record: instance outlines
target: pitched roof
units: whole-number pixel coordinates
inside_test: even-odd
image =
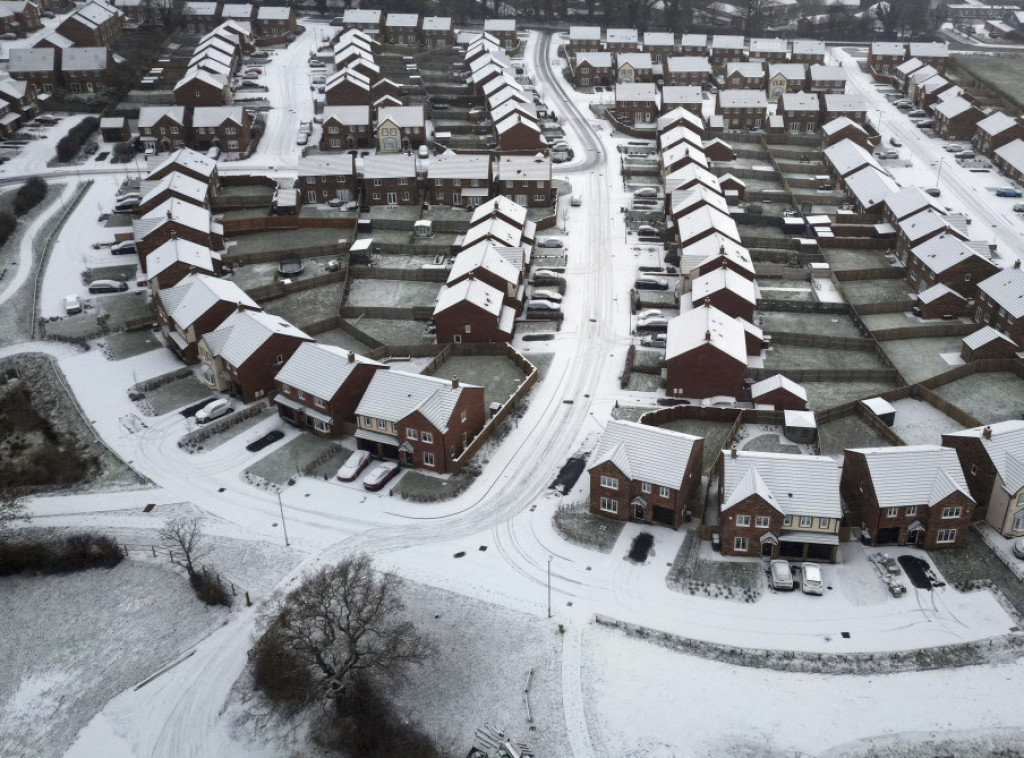
[[[848,190],[862,207],[866,209],[871,209],[883,203],[885,199],[899,190],[899,185],[891,178],[874,167],[867,166],[846,177],[845,182]]]
[[[706,73],[710,73],[711,69],[710,63],[706,58],[695,56],[674,56],[666,59],[665,64],[666,70],[670,73],[687,73],[691,72]]]
[[[390,370],[376,371],[356,409],[357,415],[398,423],[418,411],[442,433],[446,432],[455,408],[464,390],[475,386],[462,384],[454,389],[451,381],[431,376]]]
[[[809,112],[818,112],[820,109],[820,99],[817,93],[803,92],[784,92],[782,95],[780,109],[784,111]]]
[[[925,209],[932,209],[944,213],[944,208],[933,198],[918,187],[913,185],[909,185],[886,197],[884,202],[888,210],[896,220],[905,219]]]
[[[193,108],[193,114],[192,127],[210,128],[220,126],[227,121],[232,121],[240,125],[246,125],[245,110],[244,106],[210,106]]]
[[[1001,133],[1017,125],[1019,122],[1015,119],[1000,111],[997,111],[992,113],[985,118],[978,122],[976,126],[977,130],[993,136]],[[13,56],[14,51],[11,51]]]
[[[1017,268],[1005,268],[980,282],[978,286],[982,294],[986,296],[1003,309],[1014,319],[1024,317],[1024,270]]]
[[[721,267],[699,276],[692,281],[691,288],[692,302],[698,303],[720,291],[727,290],[753,305],[757,302],[754,282],[727,267]]]
[[[936,301],[941,298],[950,295],[955,297],[962,301],[966,299],[964,297],[944,284],[940,282],[918,294],[918,300],[923,304],[929,304]]]
[[[845,177],[864,166],[871,166],[881,171],[882,167],[872,155],[859,145],[851,140],[845,139],[824,149],[825,157],[841,177]]]
[[[719,91],[718,95],[720,108],[752,108],[767,109],[768,103],[766,94],[763,90],[757,89],[728,89]]]
[[[802,81],[806,78],[807,72],[806,64],[801,63],[768,63],[768,77],[771,79],[779,75],[790,81],[794,81],[798,80]]]
[[[208,337],[212,336],[215,346],[214,353],[236,368],[241,366],[263,345],[274,335],[281,335],[311,342],[312,338],[282,318],[262,311],[235,311],[218,329],[208,335],[203,336],[209,346],[214,347]]]
[[[56,52],[54,48],[48,47],[40,48],[14,48],[9,50],[9,72],[13,74],[51,71],[55,71],[56,61]]]
[[[657,102],[658,98],[658,94],[654,83],[619,83],[615,85],[615,102]]]
[[[433,16],[424,16],[421,27],[424,32],[431,31],[447,31],[451,29],[452,25],[452,21],[451,17]]]
[[[378,124],[382,124],[386,121],[390,121],[396,126],[400,128],[423,128],[425,124],[423,106],[417,105],[415,106],[391,106],[379,108],[377,112],[377,120]]]
[[[983,257],[957,237],[949,234],[940,234],[912,248],[911,254],[918,259],[929,269],[937,273],[941,273],[958,264],[975,256]]]
[[[612,68],[614,64],[612,53],[599,51],[590,51],[586,52],[581,52],[576,55],[576,67],[579,68],[582,64],[587,63],[594,68]]]
[[[957,96],[947,100],[940,102],[933,106],[932,110],[933,114],[941,115],[947,118],[953,118],[974,108],[973,104],[961,97]]]
[[[1002,340],[1017,348],[1017,343],[1007,336],[990,326],[986,325],[978,330],[963,338],[963,343],[972,350],[977,349],[994,341],[998,340]]]
[[[872,448],[857,448],[849,451],[862,455],[866,463],[870,479],[880,508],[933,505],[957,491],[970,498],[966,481],[956,452],[953,448],[936,445],[913,445],[907,446]]]
[[[722,510],[726,510],[737,502],[732,496],[750,469],[756,469],[764,487],[770,492],[780,510],[786,515],[842,518],[839,490],[839,472],[836,462],[831,457],[738,451],[734,458],[729,451],[723,451],[723,472],[725,500]]]
[[[715,307],[708,305],[702,305],[670,319],[668,323],[666,350],[666,360],[686,353],[705,344],[709,344],[741,363],[746,364],[747,356],[745,336],[743,328],[732,318]]]
[[[627,64],[636,69],[653,69],[653,62],[650,53],[618,53],[616,56],[616,68],[620,68]]]
[[[487,221],[494,216],[504,217],[514,224],[520,229],[524,228],[528,214],[527,208],[517,203],[504,195],[499,195],[477,206],[471,217],[470,228]]]
[[[785,514],[771,490],[759,473],[756,467],[751,466],[741,476],[726,500],[721,506],[721,510],[724,511],[754,495],[758,495],[769,505],[781,513]]]
[[[946,433],[946,436],[978,439],[1001,479],[1003,488],[1009,494],[1014,495],[1024,487],[1024,420],[1010,420],[980,427],[976,427],[955,432]],[[986,430],[990,431],[989,437],[985,435]]]
[[[819,64],[812,64],[809,68],[811,81],[847,81],[847,75],[844,69],[840,66],[834,66]]]
[[[286,362],[274,379],[323,400],[331,400],[342,387],[357,366],[362,364],[382,368],[383,364],[338,347],[310,342],[303,342]]]
[[[198,205],[204,204],[209,194],[209,184],[178,172],[171,172],[159,180],[146,180],[141,183],[140,190],[143,195],[140,205],[147,205],[162,193],[171,192],[180,195]]]
[[[995,154],[1012,167],[1019,171],[1024,171],[1024,140],[1017,138],[995,150]]]
[[[512,263],[504,256],[499,253],[494,244],[482,244],[461,252],[456,256],[448,277],[448,281],[453,281],[481,269],[491,273],[509,283],[514,285],[518,283],[521,274]]]
[[[94,71],[107,70],[109,59],[108,49],[104,47],[74,47],[62,52],[61,67],[63,71]]]
[[[609,420],[597,447],[589,459],[588,470],[606,462],[612,462],[629,479],[678,490],[686,475],[686,470],[694,451],[695,444],[704,438],[624,420]]]
[[[735,61],[727,63],[727,76],[731,76],[737,74],[744,78],[754,78],[759,79],[764,77],[765,73],[765,65],[761,62],[752,62]]]
[[[214,273],[213,252],[207,247],[179,238],[173,238],[162,244],[146,256],[147,274],[150,278],[154,278],[174,264],[179,262],[203,272]]]
[[[860,125],[845,116],[841,116],[827,122],[822,126],[822,130],[825,134],[830,136],[843,130],[851,127],[860,132],[867,134],[866,130]]]
[[[396,154],[374,154],[363,159],[363,174],[365,179],[376,179],[405,178],[414,177],[416,173],[415,159],[412,155]]]
[[[602,36],[602,30],[600,26],[592,26],[570,25],[568,34],[570,41],[600,41]]]
[[[428,180],[439,179],[486,179],[490,178],[491,162],[489,155],[475,154],[458,154],[450,149],[430,159],[427,171]]]
[[[158,166],[149,172],[146,179],[170,166],[177,166],[210,178],[217,168],[217,162],[196,151],[187,148],[183,148],[169,154]]]
[[[255,310],[259,309],[257,303],[232,281],[203,274],[189,274],[173,287],[160,289],[159,296],[169,317],[182,329],[187,329],[219,302],[227,302],[243,305]]]
[[[901,231],[905,234],[912,245],[915,241],[923,238],[928,235],[941,230],[946,230],[952,233],[948,222],[939,214],[930,209],[928,209],[900,221],[899,226]]]
[[[330,120],[335,120],[344,125],[349,126],[368,126],[370,123],[370,109],[368,105],[355,105],[351,106],[328,106],[324,108],[323,115],[323,124]]]
[[[807,402],[808,396],[806,391],[803,387],[782,374],[777,374],[764,380],[754,383],[751,387],[751,392],[753,399],[775,390],[782,389],[796,396]]]
[[[200,68],[194,67],[188,69],[174,87],[175,91],[189,85],[194,82],[199,82],[211,87],[218,89],[225,89],[227,86],[227,82],[223,77],[208,72]]]
[[[488,313],[496,318],[500,317],[503,305],[503,293],[481,280],[472,278],[468,278],[445,287],[440,291],[433,312],[435,316],[460,303],[467,302]]]
[[[676,224],[680,244],[684,245],[695,238],[704,234],[709,231],[716,231],[738,242],[741,240],[737,225],[732,217],[715,208],[708,206],[702,206],[677,219]]]

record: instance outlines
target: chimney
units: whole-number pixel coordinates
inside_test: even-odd
[[[986,426],[983,430],[982,437],[987,440],[991,439],[992,435],[992,431],[991,426]]]
[[[348,362],[350,363],[354,363],[355,361],[355,353],[350,350],[348,353]]]
[[[1018,257],[1014,262],[1013,268],[1018,269],[1022,268],[1021,267],[1021,261]]]
[[[710,330],[706,330],[705,336],[704,340],[710,342],[711,338]]]
[[[459,386],[459,380],[457,376],[453,374],[452,379],[452,389],[457,389]]]
[[[166,216],[167,220],[172,220],[173,216],[172,212],[170,208],[166,211]]]
[[[730,456],[732,459],[736,459],[738,455],[737,445],[733,442],[730,449]]]

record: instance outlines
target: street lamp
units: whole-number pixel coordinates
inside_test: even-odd
[[[288,537],[287,532],[283,508],[283,504],[281,496],[281,491],[279,487],[277,491],[277,496],[279,504],[279,508],[281,517],[282,525],[286,546],[290,545]]]
[[[945,157],[941,157],[939,162],[937,175],[936,182],[935,186],[938,187],[941,176],[943,166]]]
[[[553,557],[549,554],[547,561],[547,589],[548,611],[548,618],[552,618],[551,601],[551,564]]]

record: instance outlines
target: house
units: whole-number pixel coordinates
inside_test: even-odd
[[[40,7],[37,3],[26,0],[1,0],[0,5],[0,11],[11,14],[19,29],[24,32],[33,32],[43,27],[40,18]],[[13,31],[9,27],[3,31]]]
[[[113,58],[107,47],[75,47],[61,52],[61,78],[65,89],[72,93],[91,93],[96,92],[106,85],[109,73],[113,66]]]
[[[471,250],[464,250],[456,256],[449,273],[447,284],[448,288],[465,280],[477,280],[486,284],[502,293],[505,304],[514,308],[518,308],[522,299],[521,295],[523,274],[522,268],[517,266],[502,254],[496,245],[487,242],[473,246]]]
[[[324,204],[336,199],[347,202],[358,199],[359,194],[356,178],[354,156],[347,153],[312,155],[301,157],[298,164],[298,178],[296,187],[299,191],[302,202],[310,204]]]
[[[693,131],[696,136],[704,137],[705,127],[702,118],[682,108],[676,108],[662,115],[657,119],[656,126],[656,132],[660,134],[673,128],[678,127],[682,127]]]
[[[201,106],[221,106],[231,104],[231,96],[227,78],[223,76],[212,74],[199,68],[189,68],[174,87],[174,98],[177,105],[194,107]]]
[[[815,93],[799,92],[784,92],[781,96],[778,111],[782,115],[786,131],[792,134],[806,133],[813,134],[817,132],[819,126],[820,110],[820,102],[819,95]]]
[[[972,497],[976,505],[974,519],[984,519],[1003,536],[1010,537],[1024,536],[1024,432],[1024,421],[1011,420],[942,435],[942,445],[955,450]]]
[[[342,27],[343,31],[355,29],[361,30],[371,36],[376,37],[382,32],[383,11],[374,9],[349,9],[345,10],[342,17]]]
[[[975,300],[975,320],[979,323],[991,326],[1007,335],[1018,344],[1024,344],[1024,272],[1016,263],[1013,267],[1005,268],[978,283],[978,291]]]
[[[169,240],[176,239],[187,241],[211,250],[223,250],[223,229],[221,224],[213,220],[209,211],[203,207],[175,198],[171,198],[140,218],[133,220],[133,234],[143,271],[147,271],[147,256]]]
[[[867,63],[870,72],[877,77],[887,77],[893,75],[897,66],[906,61],[906,44],[902,42],[893,42],[880,41],[871,43],[869,50]]]
[[[499,18],[497,19],[485,19],[483,29],[484,33],[491,36],[496,39],[504,50],[509,51],[518,49],[519,45],[516,18]]]
[[[996,111],[979,121],[976,126],[975,134],[972,140],[975,149],[988,157],[992,158],[996,150],[1013,141],[1024,138],[1024,128],[1018,120],[1000,111]],[[14,58],[14,52],[12,49],[12,67]]]
[[[221,5],[220,16],[222,22],[232,21],[230,22],[249,24],[250,28],[255,16],[255,7],[251,4],[235,4],[225,3]]]
[[[710,48],[710,60],[714,71],[725,72],[727,64],[732,62],[743,61],[745,57],[745,41],[743,35],[722,35],[716,34],[711,37]],[[683,55],[687,54],[684,48]]]
[[[487,200],[490,195],[492,176],[492,161],[488,154],[458,154],[449,149],[431,158],[427,171],[427,196],[430,203],[436,205],[445,205],[472,208]]]
[[[695,33],[685,33],[680,36],[679,43],[677,47],[678,53],[683,56],[707,58],[708,54],[708,40],[707,35]]]
[[[748,356],[744,328],[733,318],[710,305],[701,305],[670,319],[668,324],[666,350],[667,383],[665,392],[669,397],[702,398],[720,396],[741,397]]]
[[[737,225],[730,215],[710,205],[704,205],[677,219],[675,225],[679,246],[685,247],[693,244],[703,238],[715,234],[721,234],[738,243],[741,241]]]
[[[807,391],[800,385],[781,374],[776,375],[755,383],[751,387],[751,398],[755,406],[772,406],[775,410],[802,411],[806,410],[808,399]]]
[[[56,33],[69,40],[77,47],[107,47],[118,41],[122,33],[122,13],[113,7],[101,2],[88,2],[63,20],[56,28]]]
[[[713,174],[706,169],[696,164],[689,164],[665,177],[664,183],[666,192],[674,192],[678,190],[690,189],[697,186],[702,186],[715,193],[723,193],[718,177]]]
[[[799,63],[810,66],[819,65],[824,63],[826,50],[825,43],[819,40],[803,39],[795,39],[791,41],[790,63]]]
[[[894,72],[897,88],[904,92],[908,90],[911,78],[914,73],[924,68],[926,64],[916,58],[911,58],[898,65]]]
[[[469,229],[466,233],[462,249],[465,250],[482,241],[491,240],[501,247],[516,247],[532,245],[536,235],[536,224],[528,219],[528,208],[500,195],[478,206],[473,212]]]
[[[870,136],[863,127],[844,116],[824,123],[822,127],[822,147],[826,148],[847,140],[866,150],[870,147]]]
[[[841,179],[869,166],[881,171],[882,167],[872,155],[853,141],[843,141],[830,146],[823,151],[827,163],[836,177]]]
[[[894,226],[898,227],[902,221],[911,217],[925,210],[930,210],[942,215],[946,212],[943,206],[935,199],[928,195],[918,187],[910,185],[887,197],[884,202],[883,216],[886,222]]]
[[[974,297],[978,284],[1000,270],[987,258],[983,256],[957,236],[949,233],[940,233],[929,237],[919,244],[912,246],[906,259],[906,279],[910,286],[922,292],[940,282],[966,298]]]
[[[693,256],[697,261],[689,273],[691,279],[707,274],[716,269],[724,267],[752,281],[755,277],[755,271],[749,252],[746,248],[723,235],[717,234],[705,238],[684,248],[682,252],[687,256]]]
[[[145,255],[140,252],[140,260],[145,260],[144,270],[147,275],[151,290],[155,293],[175,286],[188,276],[194,274],[220,275],[221,269],[221,256],[204,246],[184,239],[172,237],[158,247]]]
[[[720,190],[727,199],[731,199],[735,198],[736,201],[743,202],[746,197],[746,185],[742,180],[730,173],[726,173],[719,177],[719,184]]]
[[[711,72],[711,66],[707,59],[694,56],[676,56],[666,58],[663,63],[663,73],[665,86],[701,86],[709,79]]]
[[[177,150],[187,145],[189,128],[188,115],[184,106],[143,106],[139,111],[138,126],[140,138],[144,146],[152,145],[155,152],[168,152],[172,150]]]
[[[1011,141],[996,149],[992,157],[993,163],[1008,177],[1017,182],[1024,182],[1024,139],[1019,138]]]
[[[933,67],[940,73],[945,73],[949,55],[949,51],[948,44],[944,42],[911,42],[908,46],[908,52],[907,54],[909,58],[917,58],[925,64]]]
[[[280,418],[300,428],[310,430],[318,436],[332,438],[344,434],[344,424],[354,424],[356,409],[376,371],[387,371],[387,366],[338,347],[310,342],[301,342],[274,377],[275,393],[274,399]]]
[[[667,194],[665,204],[672,222],[684,217],[704,206],[709,206],[725,213],[729,212],[727,201],[721,194],[712,191],[698,184],[697,186],[686,190],[676,190]]]
[[[596,85],[609,86],[616,80],[616,73],[613,54],[605,52],[593,51],[595,52],[581,52],[576,57],[576,64],[574,70],[576,86],[586,87]]]
[[[567,54],[575,58],[581,53],[600,51],[602,42],[602,30],[600,26],[588,26],[570,25],[568,35]]]
[[[807,69],[803,64],[783,63],[773,63],[768,65],[767,84],[768,99],[773,102],[777,101],[786,92],[794,93],[804,91],[807,85]]]
[[[363,174],[364,184],[363,202],[368,205],[419,205],[419,198],[415,159],[413,155],[398,154],[369,155],[364,160]]]
[[[663,61],[675,54],[675,35],[671,32],[658,32],[646,31],[643,36],[643,51],[649,54],[655,67],[660,71]]]
[[[226,152],[248,154],[252,141],[252,129],[256,122],[255,113],[241,106],[226,106],[222,107],[197,107],[192,110],[192,141],[197,149],[204,150],[216,146]]]
[[[278,6],[265,6],[261,4],[257,8],[255,24],[255,36],[259,39],[267,41],[284,39],[295,34],[297,29],[297,23],[294,9],[290,7]]]
[[[923,291],[918,294],[914,312],[924,319],[937,319],[945,317],[953,317],[957,318],[965,314],[968,310],[967,299],[944,284],[939,283]]]
[[[322,135],[320,146],[321,151],[336,150],[344,150],[369,147],[371,132],[370,109],[368,105],[355,105],[353,106],[329,106],[324,109],[322,120]]]
[[[690,505],[700,485],[704,438],[629,421],[610,420],[606,425],[598,446],[589,458],[590,494],[590,513],[622,521],[636,521],[649,524],[661,524],[677,529],[688,511],[701,515],[701,504]]]
[[[552,167],[550,159],[541,154],[531,156],[515,156],[505,155],[498,158],[495,177],[499,194],[511,198],[520,205],[528,207],[551,207],[553,201],[552,194]]]
[[[719,486],[721,551],[725,555],[835,562],[839,541],[838,532],[843,515],[840,498],[839,473],[835,460],[826,456],[797,455],[763,452],[738,451],[734,448],[723,452]]]
[[[198,2],[191,0],[183,4],[182,13],[185,30],[190,34],[207,33],[215,29],[220,22],[219,7],[219,2]]]
[[[702,113],[704,99],[701,87],[696,85],[684,86],[671,86],[667,85],[662,88],[661,97],[661,111],[665,112],[680,107],[698,116]]]
[[[961,357],[965,363],[977,360],[1007,358],[1014,358],[1020,349],[1017,343],[1002,333],[989,326],[985,326],[962,339]]]
[[[632,28],[609,28],[606,33],[605,40],[605,49],[610,52],[617,54],[622,53],[633,53],[639,51],[639,34],[637,30]]]
[[[749,61],[762,61],[766,63],[785,63],[789,58],[789,44],[788,40],[776,38],[750,38],[748,48]]]
[[[219,175],[217,169],[217,162],[196,151],[188,149],[182,149],[173,153],[147,174],[145,178],[149,180],[161,179],[174,172],[179,172],[209,184],[213,195],[219,187]]]
[[[198,376],[210,389],[241,397],[244,403],[251,403],[276,391],[274,378],[302,343],[314,341],[309,336],[280,317],[262,311],[238,310],[213,331],[202,335],[198,344],[198,353],[201,365]]]
[[[461,384],[456,376],[450,382],[436,377],[389,370],[375,372],[356,410],[357,429],[355,435],[358,446],[380,457],[395,460],[406,465],[444,474],[451,471],[454,459],[458,458],[483,427],[485,419],[484,392],[482,387]]]
[[[505,304],[505,293],[485,282],[474,278],[467,278],[447,286],[440,291],[433,313],[433,322],[436,328],[436,337],[438,344],[470,342],[508,342],[512,339],[516,310]]]
[[[102,140],[106,143],[124,142],[129,140],[131,136],[128,119],[121,116],[111,116],[100,118],[100,131]]]
[[[451,17],[427,16],[422,19],[421,31],[424,44],[427,49],[434,49],[448,47],[454,45],[454,34]]]
[[[209,209],[209,201],[210,187],[206,183],[181,173],[173,172],[160,179],[152,181],[148,180],[142,181],[139,186],[142,197],[136,210],[139,215],[146,215],[169,199],[176,198],[185,202]]]
[[[809,66],[809,91],[825,94],[844,94],[846,89],[847,77],[845,70],[840,66],[829,66],[817,64]]]
[[[34,48],[14,48],[9,50],[9,74],[13,79],[32,83],[40,92],[51,93],[60,85],[58,77],[58,51],[51,47],[38,47]]]
[[[924,81],[918,85],[916,84],[912,86],[913,93],[913,99],[918,108],[924,109],[928,109],[939,101],[939,97],[947,90],[955,88],[953,84],[941,75],[934,75]]]
[[[842,117],[846,117],[859,124],[865,125],[867,116],[867,107],[863,98],[856,94],[846,94],[826,93],[823,98],[824,121],[829,121]]]
[[[33,46],[33,48],[46,48],[56,50],[58,56],[57,60],[59,64],[59,56],[62,51],[75,46],[75,43],[60,34],[53,32],[38,39]]]
[[[654,76],[654,64],[649,53],[616,53],[616,83],[625,83],[653,82]]]
[[[369,77],[347,68],[336,72],[327,78],[325,86],[325,106],[338,106],[371,105],[371,83]]]
[[[380,107],[377,112],[377,128],[378,150],[383,153],[393,153],[410,149],[426,143],[427,137],[427,128],[422,105],[402,106]]]
[[[752,323],[757,297],[755,283],[745,276],[734,271],[728,265],[721,265],[693,279],[691,283],[691,291],[681,299],[681,308],[687,299],[693,306],[708,305],[735,319],[739,318]]]
[[[840,488],[851,524],[860,526],[863,534],[872,546],[899,545],[914,545],[928,549],[962,546],[966,543],[975,506],[956,452],[952,448],[935,445],[911,445],[895,447],[849,449],[845,453]]]
[[[547,150],[547,142],[538,123],[533,119],[520,113],[514,113],[495,123],[494,127],[499,150],[503,152],[535,152]]]
[[[232,314],[239,310],[261,310],[256,302],[232,281],[204,274],[190,273],[173,286],[160,289],[154,293],[154,304],[163,337],[169,348],[185,363],[191,365],[198,362],[198,341],[201,335],[214,331]]]
[[[388,13],[385,20],[384,29],[384,41],[389,44],[404,46],[417,47],[419,43],[419,15],[415,13]]]
[[[732,90],[727,90],[718,91],[716,106],[716,113],[722,117],[725,129],[734,129],[759,130],[766,127],[768,102],[764,89]]]
[[[754,62],[729,62],[726,67],[726,74],[721,88],[729,90],[740,90],[745,89],[760,90],[765,88],[765,66],[763,62],[758,61]]]
[[[949,140],[963,140],[970,139],[975,135],[977,125],[985,116],[984,112],[974,106],[962,97],[955,97],[935,104],[932,109],[932,115],[934,119],[934,130],[941,138]]]
[[[899,186],[890,176],[871,166],[866,166],[845,177],[843,181],[847,192],[853,199],[859,212],[865,214],[881,213],[884,206],[885,199],[899,190]]]

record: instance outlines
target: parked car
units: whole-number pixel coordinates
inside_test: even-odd
[[[664,318],[664,314],[662,310],[658,309],[646,309],[641,311],[637,314],[638,322],[642,322],[651,318]]]
[[[635,288],[639,290],[667,290],[669,287],[668,282],[651,277],[638,277],[635,282]]]
[[[196,413],[194,418],[197,424],[204,424],[227,415],[233,412],[230,402],[225,399],[217,399],[207,404]]]
[[[127,199],[119,199],[115,204],[112,212],[119,214],[126,214],[134,212],[138,207],[141,199],[131,198]]]
[[[544,299],[529,299],[526,306],[527,311],[538,312],[560,312],[561,308],[560,304]]]
[[[804,594],[822,595],[824,587],[821,568],[819,564],[815,563],[803,563],[801,569],[802,576],[801,589]]]
[[[309,64],[310,68],[326,68],[326,64],[322,61],[318,60],[311,60]]]
[[[572,195],[570,199],[570,205],[573,207],[579,207],[582,205],[582,201],[581,196],[577,195]]]
[[[338,471],[336,477],[340,481],[346,482],[353,481],[364,470],[371,460],[371,454],[365,450],[358,450],[352,454]]]
[[[997,197],[1003,197],[1018,198],[1022,197],[1022,191],[1011,187],[1001,187],[996,189],[995,193]]]
[[[934,120],[929,118],[917,122],[916,127],[920,129],[932,128],[934,125]]]
[[[430,157],[429,148],[425,145],[420,145],[417,150],[417,154],[420,159],[427,159]]]
[[[909,118],[913,119],[920,118],[925,118],[927,114],[924,110],[920,109],[912,110],[907,114]]]
[[[658,189],[654,187],[644,187],[634,191],[633,196],[637,198],[656,198],[658,195]]]
[[[901,147],[903,142],[896,137],[891,137],[889,141],[889,145],[896,147]]]
[[[653,318],[637,324],[637,328],[638,332],[666,332],[668,327],[668,320],[664,318]]]
[[[877,153],[878,159],[893,160],[899,158],[899,153],[894,150],[882,150]]]
[[[939,197],[941,194],[941,190],[937,187],[929,187],[924,189],[925,193],[933,197]]]
[[[641,340],[641,345],[645,347],[659,347],[664,348],[667,343],[667,334],[663,332],[659,333],[651,334],[644,336]]]
[[[945,145],[944,148],[947,152],[952,153],[961,153],[966,149],[962,146],[957,144],[953,144],[951,145]]]
[[[536,269],[532,275],[532,281],[535,283],[540,280],[553,280],[560,281],[564,279],[564,276],[560,273],[546,269]]]
[[[770,562],[769,569],[770,584],[773,589],[784,591],[791,591],[794,586],[792,572],[788,562],[780,559],[775,559]]]
[[[913,108],[913,104],[907,100],[900,100],[894,103],[895,107],[901,110],[910,110]]]
[[[326,85],[326,78],[322,76],[317,76],[312,79],[311,82],[314,85]]]
[[[264,87],[256,82],[249,80],[244,80],[238,85],[238,89],[260,89]]]
[[[7,41],[16,40],[18,39],[18,35],[12,32],[8,32],[0,35],[0,39]]]
[[[89,284],[88,291],[93,294],[120,292],[128,290],[128,283],[120,281],[99,279]]]
[[[1013,205],[1013,211],[1019,213],[1024,213],[1024,203],[1018,203]]]
[[[64,304],[66,315],[74,315],[82,312],[82,302],[78,295],[69,295],[64,298]]]
[[[546,289],[534,289],[531,297],[534,299],[540,299],[547,300],[554,303],[561,303],[563,299],[563,295],[554,290]]]
[[[132,255],[137,253],[137,251],[134,240],[129,240],[111,245],[110,252],[114,255]]]
[[[1013,553],[1017,558],[1024,559],[1024,536],[1016,539],[1013,545]]]
[[[535,247],[549,249],[563,249],[564,247],[562,239],[548,237],[537,240]]]
[[[250,68],[245,70],[246,75],[247,74],[254,74],[258,75],[263,73],[261,68]]]
[[[300,132],[297,137],[296,144],[300,146],[304,146],[308,144],[309,136],[308,134]]]
[[[377,491],[383,488],[386,483],[396,476],[399,470],[398,463],[393,461],[386,461],[376,466],[366,477],[363,484],[365,489],[372,491]]]

